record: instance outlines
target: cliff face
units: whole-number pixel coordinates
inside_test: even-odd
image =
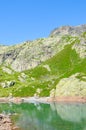
[[[31,96],[35,95],[42,96],[49,96],[66,95],[82,95],[86,96],[85,90],[86,91],[85,85],[86,83],[86,25],[81,25],[73,27],[69,26],[65,26],[58,28],[51,32],[50,36],[47,38],[41,38],[34,41],[28,41],[17,45],[11,46],[0,46],[0,90],[1,88],[0,96],[6,96],[10,95],[10,93],[14,96]],[[66,92],[63,90],[69,90],[68,93],[64,94]],[[65,84],[64,81],[69,83]],[[64,82],[65,85],[63,85]],[[74,82],[76,81],[77,83]],[[82,87],[77,87],[80,86]]]

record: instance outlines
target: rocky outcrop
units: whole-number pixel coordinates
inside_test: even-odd
[[[78,74],[73,75],[68,78],[61,79],[59,83],[56,85],[55,96],[85,96],[86,94],[86,84],[85,80],[83,80],[83,76],[82,75],[82,80],[77,78],[77,76],[80,74],[76,73]],[[84,79],[86,78],[86,77],[85,75]]]
[[[0,84],[2,88],[8,88],[14,86],[15,82],[16,81],[4,81],[6,82],[1,82]]]
[[[81,35],[83,33],[81,32],[86,32],[86,24],[82,25],[76,26],[63,26],[55,29],[51,32],[50,36],[63,35],[70,35],[74,36]]]
[[[86,58],[86,39],[81,37],[80,40],[80,42],[78,42],[72,46],[72,49],[75,49],[77,53],[78,55],[79,53],[80,58]]]
[[[33,68],[40,64],[42,64],[40,63],[48,59],[54,55],[55,54],[54,43],[52,46],[53,39],[49,38],[47,39],[41,39],[31,42],[26,42],[20,45],[13,46],[9,47],[6,49],[0,52],[1,53],[0,56],[0,62],[1,64],[4,63],[7,65],[10,65],[11,68],[16,71],[21,71]]]
[[[79,26],[74,26],[76,27],[70,26],[63,26],[54,30],[51,34],[50,37],[46,38],[41,38],[34,41],[27,41],[21,44],[20,44],[13,46],[0,46],[0,65],[4,64],[11,67],[13,70],[21,72],[21,71],[26,70],[33,68],[37,66],[48,59],[52,57],[57,53],[63,49],[65,45],[70,44],[76,39],[75,36],[79,36],[80,39],[80,35],[84,32],[86,32],[86,25],[81,25]],[[73,48],[74,49],[75,49],[77,53],[79,53],[82,58],[86,56],[86,48],[84,39],[83,38],[79,40],[81,41],[78,45],[77,41]],[[74,37],[72,38],[71,36],[71,41],[67,42],[68,41],[62,41],[62,37],[66,35],[70,35]],[[8,73],[12,73],[7,68],[3,68],[3,70],[7,72]]]

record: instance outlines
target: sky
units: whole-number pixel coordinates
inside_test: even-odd
[[[86,0],[0,0],[0,44],[9,45],[11,45],[23,42],[29,40],[34,40],[39,38],[48,37],[51,31],[57,27],[67,25],[74,26],[82,24],[86,24]]]

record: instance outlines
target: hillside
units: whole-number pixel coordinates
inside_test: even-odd
[[[81,25],[79,26],[74,26],[76,27],[68,26],[63,26],[52,31],[48,38],[42,38],[32,41],[27,41],[23,43],[12,46],[5,46],[1,45],[0,48],[0,97],[12,95],[15,96],[21,96],[19,97],[28,96],[32,96],[36,95],[41,96],[52,96],[50,97],[57,96],[86,96],[86,25]]]

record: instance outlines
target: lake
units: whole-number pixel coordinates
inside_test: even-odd
[[[1,103],[0,106],[0,113],[7,114],[8,114],[12,115],[12,119],[15,124],[21,128],[21,130],[86,130],[86,104],[84,103],[52,103],[48,104],[38,103],[23,103],[19,104],[9,103]]]

